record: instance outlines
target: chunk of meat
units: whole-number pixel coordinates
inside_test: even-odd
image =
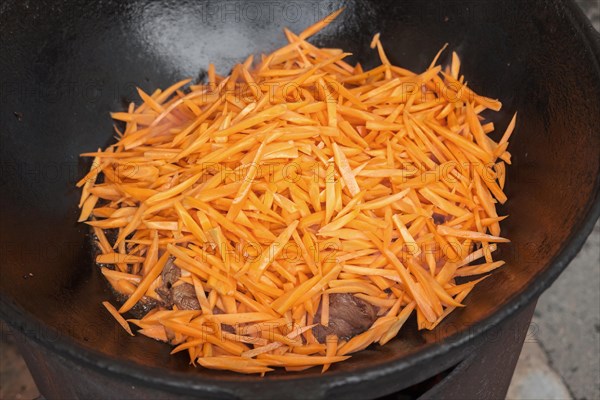
[[[162,280],[162,286],[156,289],[156,291],[164,302],[165,307],[170,308],[174,306],[181,310],[199,310],[200,306],[195,291],[194,286],[188,283],[182,283],[176,284],[179,280],[181,276],[181,270],[173,264],[174,258],[169,258],[161,274]]]
[[[314,320],[318,325],[313,328],[313,333],[315,337],[320,343],[324,343],[327,335],[336,335],[341,339],[347,340],[369,329],[377,318],[378,308],[351,294],[339,293],[329,294],[329,324],[326,326],[320,324],[321,314],[321,305],[315,315]]]
[[[181,275],[181,269],[174,265],[174,258],[170,257],[165,264],[162,271],[161,275],[163,286],[169,289],[180,279]]]
[[[188,283],[184,283],[173,286],[171,290],[171,294],[173,303],[178,309],[183,310],[199,310],[200,306],[196,295],[194,286]]]
[[[168,288],[164,286],[156,289],[156,291],[163,301],[164,307],[171,309],[175,306],[181,310],[199,310],[200,306],[196,296],[194,286],[188,283],[181,283]]]
[[[433,212],[432,216],[434,223],[434,224],[439,225],[443,224],[448,221],[449,217],[448,219],[447,216]]]

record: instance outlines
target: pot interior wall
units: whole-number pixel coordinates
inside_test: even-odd
[[[79,0],[62,3],[49,1],[11,2],[0,7],[3,56],[0,63],[1,99],[0,129],[2,246],[0,293],[4,307],[23,311],[40,323],[30,334],[52,340],[64,334],[83,347],[114,358],[157,369],[168,369],[177,375],[228,381],[255,381],[260,378],[190,368],[185,356],[169,356],[170,347],[140,336],[130,339],[103,309],[100,303],[112,295],[92,261],[87,230],[76,222],[78,191],[73,186],[90,164],[79,160],[78,155],[113,142],[109,111],[122,110],[128,102],[136,100],[135,85],[149,92],[186,77],[203,77],[209,62],[214,62],[222,75],[250,53],[272,50],[286,41],[280,28],[287,26],[297,32],[343,4],[348,7],[338,20],[314,39],[317,44],[344,48],[366,67],[376,66],[379,58],[368,46],[374,33],[379,32],[390,59],[397,65],[422,71],[445,42],[462,57],[464,71],[471,89],[504,102],[503,112],[488,115],[502,133],[514,112],[519,111],[519,121],[509,149],[514,157],[507,177],[508,202],[500,211],[511,216],[503,224],[503,234],[513,241],[499,250],[508,264],[480,285],[467,299],[467,308],[455,312],[433,332],[415,333],[407,329],[387,346],[370,349],[331,369],[331,376],[373,368],[419,352],[457,332],[461,332],[502,309],[507,302],[538,283],[537,277],[547,268],[587,212],[597,188],[599,167],[600,83],[598,64],[560,1],[422,1],[244,2],[103,1],[91,4]],[[319,371],[311,370],[293,376],[318,379]],[[293,379],[275,372],[268,380]]]

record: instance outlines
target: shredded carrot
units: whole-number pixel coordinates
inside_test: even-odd
[[[251,56],[233,68],[229,76],[218,75],[216,65],[209,64],[206,84],[191,85],[187,78],[164,90],[138,91],[141,102],[111,116],[125,127],[116,131],[117,144],[81,155],[93,158],[91,169],[76,185],[82,189],[79,220],[92,227],[99,251],[96,260],[109,283],[127,298],[118,310],[106,301],[102,304],[129,334],[134,335],[122,315],[147,298],[160,304],[135,323],[141,334],[174,345],[173,353],[185,351],[200,367],[263,375],[277,367],[293,372],[320,365],[324,372],[375,342],[383,345],[394,338],[413,314],[420,329],[433,329],[454,309],[465,306],[465,297],[482,278],[505,263],[491,256],[507,239],[501,236],[497,205],[509,200],[504,190],[511,156],[507,149],[518,122],[516,112],[498,143],[490,137],[496,126],[482,117],[484,110],[499,111],[502,103],[474,93],[461,74],[461,60],[455,51],[444,69],[438,62],[445,46],[426,69],[417,73],[391,64],[379,32],[370,44],[382,64],[368,71],[348,64],[343,49],[318,48],[306,40],[333,22],[341,9],[297,34],[284,29],[289,44],[256,60]],[[332,295],[347,293],[378,308],[377,320],[366,330],[350,339],[328,334],[325,343],[318,343],[312,328],[319,324],[329,327],[336,315]],[[167,283],[169,288],[185,287],[197,305],[190,311],[170,304],[162,297]],[[167,265],[180,269],[175,282],[166,282]]]
[[[123,328],[129,335],[134,336],[134,335],[128,323],[127,322],[121,315],[118,311],[110,302],[106,301],[102,302],[104,306],[115,319]]]
[[[327,357],[331,358],[335,356],[337,352],[338,341],[338,337],[334,335],[328,335],[326,338],[326,357]],[[323,374],[325,372],[330,368],[331,364],[329,363],[325,364],[323,364],[322,371]]]

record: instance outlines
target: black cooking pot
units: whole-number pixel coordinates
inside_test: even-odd
[[[1,58],[0,170],[1,228],[0,290],[1,318],[45,351],[93,373],[106,386],[142,388],[157,396],[284,398],[375,397],[407,387],[454,365],[466,357],[472,345],[536,299],[556,278],[578,251],[600,213],[599,195],[600,143],[600,39],[573,3],[565,0],[375,1],[286,2],[282,1],[98,1],[5,1],[0,7]],[[352,58],[371,68],[379,60],[369,46],[373,34],[379,31],[392,63],[422,71],[445,42],[462,57],[464,72],[474,90],[505,103],[501,113],[488,115],[502,133],[515,110],[520,115],[510,148],[514,163],[508,170],[506,193],[510,199],[500,211],[508,216],[502,233],[513,241],[499,250],[508,264],[479,285],[466,300],[467,307],[455,312],[432,332],[418,332],[409,325],[389,345],[371,347],[322,375],[315,369],[299,373],[275,372],[264,378],[190,367],[185,355],[169,356],[170,347],[143,337],[129,338],[99,304],[112,294],[93,263],[89,238],[83,225],[76,223],[78,192],[73,185],[90,166],[77,155],[114,142],[109,111],[119,110],[135,98],[136,84],[148,92],[189,76],[201,79],[209,62],[214,62],[223,74],[248,54],[269,51],[284,43],[283,26],[299,31],[344,4],[347,8],[337,21],[313,40],[320,45],[342,48],[353,53]],[[86,388],[80,384],[74,396],[86,397]],[[90,383],[88,395],[98,389]],[[135,390],[122,397],[135,397]]]

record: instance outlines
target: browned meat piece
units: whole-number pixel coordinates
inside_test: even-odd
[[[195,293],[193,285],[187,283],[182,283],[168,288],[165,286],[155,289],[163,301],[165,308],[172,309],[174,305],[181,310],[199,310],[200,306]]]
[[[199,310],[200,306],[196,295],[195,290],[193,285],[187,283],[183,283],[172,287],[171,292],[172,300],[175,306],[176,306],[181,310]]]
[[[168,309],[172,309],[173,305],[173,302],[171,294],[171,290],[163,287],[156,287],[155,292],[159,295],[162,300],[162,304],[164,307]]]
[[[436,213],[433,213],[432,217],[435,224],[438,225],[445,224],[443,223],[447,222],[447,217],[444,215]]]
[[[175,283],[181,278],[181,270],[173,264],[173,258],[169,258],[163,269],[161,276],[162,278],[162,286],[156,289],[156,291],[163,300],[165,307],[171,308],[175,305],[178,309],[185,310],[199,310],[200,306],[193,285],[186,283],[175,285]]]
[[[320,343],[324,343],[327,335],[337,335],[339,338],[347,340],[369,329],[377,318],[378,308],[358,298],[351,294],[330,294],[329,299],[329,326],[318,325],[313,328],[313,333],[315,337]],[[315,315],[314,322],[319,323],[321,316],[321,306]]]
[[[163,285],[165,287],[168,289],[171,289],[172,285],[180,279],[181,275],[181,271],[178,267],[173,264],[175,258],[171,257],[167,260],[165,265],[161,274]]]

